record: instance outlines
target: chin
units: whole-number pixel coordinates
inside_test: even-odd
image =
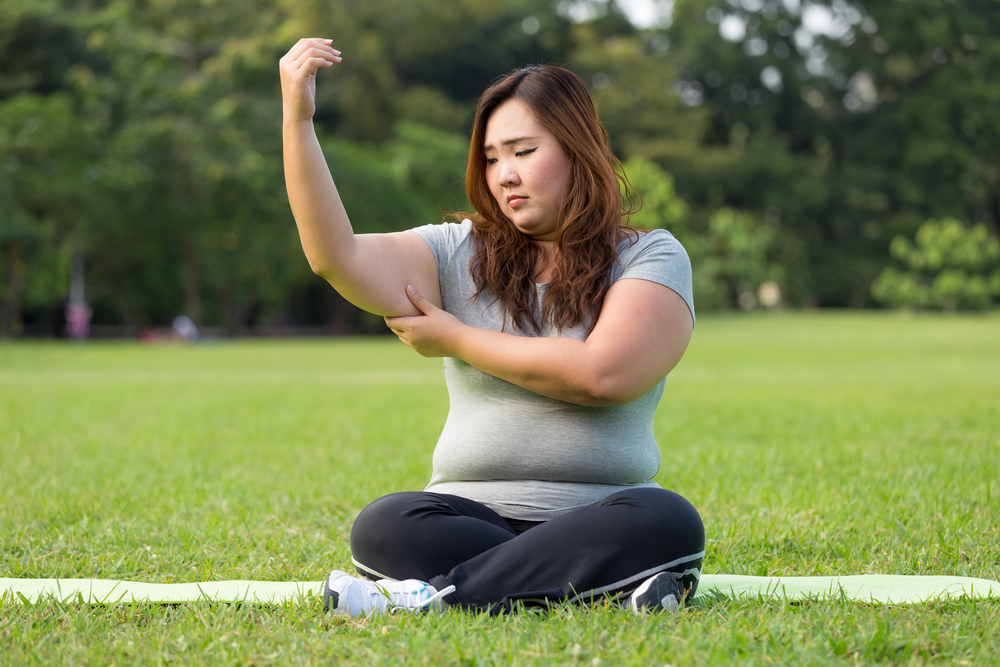
[[[511,220],[512,224],[521,232],[532,237],[537,238],[541,236],[554,235],[554,231],[546,231],[542,226],[531,221],[519,221]]]
[[[536,237],[539,235],[539,231],[536,227],[515,224],[515,227],[522,233],[532,237]]]

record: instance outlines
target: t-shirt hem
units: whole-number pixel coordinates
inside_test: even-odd
[[[546,521],[579,509],[588,507],[617,492],[638,488],[662,488],[656,481],[651,481],[628,485],[571,483],[578,487],[583,486],[588,487],[587,498],[579,498],[580,502],[556,507],[543,507],[519,503],[485,493],[484,485],[490,485],[490,482],[443,482],[427,486],[424,491],[460,496],[484,505],[504,518],[528,521]],[[530,485],[530,482],[518,481],[518,485]],[[554,483],[544,481],[545,485],[551,487]],[[506,485],[508,481],[501,481],[497,484]]]

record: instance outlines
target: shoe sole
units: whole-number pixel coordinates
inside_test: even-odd
[[[330,589],[328,582],[325,584],[325,588],[323,596],[323,608],[324,612],[338,613],[339,599],[339,593]]]
[[[685,591],[681,583],[669,572],[663,572],[647,580],[633,593],[630,599],[630,607],[634,613],[639,614],[645,611],[659,611],[676,612],[684,602]]]

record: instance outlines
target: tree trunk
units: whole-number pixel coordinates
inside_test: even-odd
[[[988,203],[989,215],[987,221],[987,225],[995,236],[1000,237],[1000,183],[993,182],[988,198]]]
[[[5,288],[3,301],[0,305],[0,338],[6,338],[19,331],[15,331],[19,309],[21,292],[23,288],[23,279],[26,268],[21,256],[19,243],[13,243],[7,247],[3,255],[4,277]]]
[[[200,265],[196,245],[190,243],[185,254],[185,275],[184,312],[194,323],[198,327],[202,327],[201,312],[200,283]]]

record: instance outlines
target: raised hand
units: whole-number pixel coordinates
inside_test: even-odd
[[[279,62],[284,117],[285,121],[309,121],[315,112],[316,71],[321,67],[326,68],[342,61],[341,53],[331,47],[332,40],[317,38],[305,38],[297,42]]]

